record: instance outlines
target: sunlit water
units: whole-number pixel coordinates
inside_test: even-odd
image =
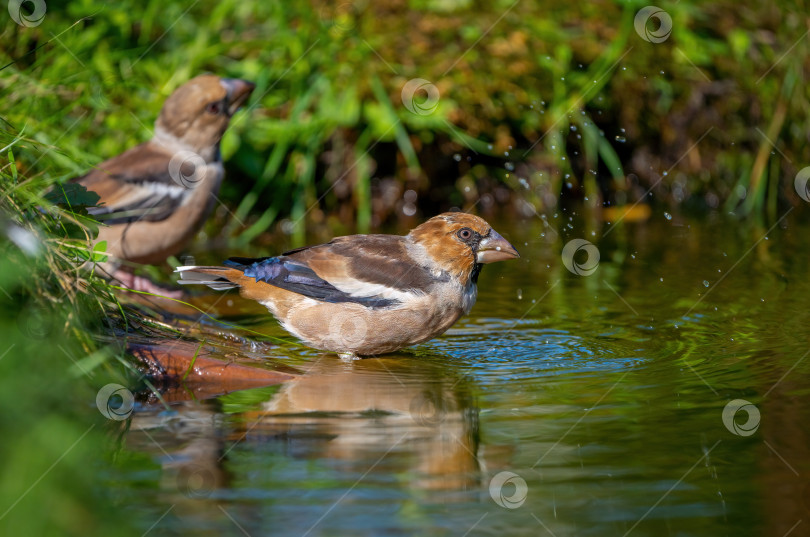
[[[472,312],[443,337],[396,356],[349,363],[296,346],[269,346],[268,354],[305,372],[303,378],[280,385],[235,392],[206,401],[174,403],[170,413],[157,404],[142,404],[132,417],[109,485],[125,510],[138,517],[148,535],[352,536],[363,535],[650,535],[810,535],[810,364],[808,227],[790,216],[772,229],[713,218],[684,220],[655,217],[649,223],[598,227],[578,222],[562,237],[554,231],[566,227],[568,218],[495,227],[521,250],[522,259],[486,267],[481,277],[478,303]],[[561,262],[563,244],[574,238],[590,239],[600,249],[597,270],[588,276],[572,274]],[[285,334],[254,305],[236,320],[278,337]],[[738,399],[752,404],[735,412],[728,404]]]

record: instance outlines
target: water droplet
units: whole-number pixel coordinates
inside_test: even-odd
[[[616,141],[620,143],[624,143],[626,142],[626,138],[624,136],[616,135],[615,138]]]
[[[669,213],[668,212],[664,212],[664,217],[668,220],[672,220],[672,215]]]
[[[706,280],[705,280],[701,283],[703,283],[704,287],[707,287],[708,288],[710,284],[710,282]]]
[[[459,155],[458,153],[454,155],[453,158],[456,162],[460,162],[462,158],[460,154]]]
[[[523,294],[522,289],[517,289],[517,296],[518,300],[522,300],[523,296]]]
[[[506,162],[504,165],[505,169],[509,171],[514,171],[515,167],[514,163],[510,162]]]

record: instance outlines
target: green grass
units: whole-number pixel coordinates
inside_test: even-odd
[[[810,129],[807,76],[808,43],[801,2],[789,2],[774,6],[741,6],[728,2],[662,4],[674,21],[672,34],[664,43],[647,43],[634,32],[633,17],[644,2],[612,2],[476,3],[468,1],[392,3],[247,3],[234,1],[186,3],[125,1],[114,5],[84,0],[70,3],[51,2],[41,25],[30,28],[8,23],[0,33],[3,138],[19,138],[17,157],[26,175],[58,183],[149,137],[162,101],[177,86],[202,71],[253,79],[258,86],[247,110],[238,114],[222,145],[230,173],[222,196],[237,216],[222,215],[209,230],[246,244],[280,223],[301,242],[307,225],[365,231],[402,216],[404,191],[416,190],[419,213],[426,216],[453,206],[470,207],[482,195],[504,185],[540,212],[554,210],[560,196],[588,197],[591,205],[633,203],[651,186],[654,200],[667,205],[723,206],[741,214],[775,215],[779,205],[797,202],[790,181],[810,158],[804,134]],[[425,78],[437,87],[440,99],[430,114],[414,114],[402,103],[401,88],[412,78]]]
[[[0,446],[0,470],[4,476],[0,489],[0,533],[11,535],[127,535],[126,524],[118,523],[115,508],[99,483],[105,467],[108,439],[106,431],[114,425],[97,412],[88,410],[98,389],[109,382],[128,383],[120,346],[105,344],[96,337],[107,330],[106,318],[120,306],[108,286],[80,269],[86,260],[101,256],[88,248],[86,237],[95,233],[80,204],[83,196],[70,194],[71,207],[67,202],[57,206],[44,196],[41,183],[19,176],[11,152],[6,147],[4,165],[0,166],[0,351],[0,397],[4,411],[0,417],[0,429],[5,440]]]

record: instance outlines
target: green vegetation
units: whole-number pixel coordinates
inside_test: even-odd
[[[6,64],[0,83],[3,100],[4,136],[21,136],[19,156],[25,175],[59,182],[148,137],[161,102],[178,84],[203,71],[248,78],[259,83],[248,110],[241,112],[222,145],[231,173],[223,198],[233,206],[235,218],[224,212],[211,229],[247,243],[280,222],[301,241],[307,224],[322,225],[331,231],[365,230],[417,210],[425,216],[453,206],[491,211],[512,191],[512,206],[526,216],[556,208],[561,196],[588,197],[590,205],[635,203],[651,188],[654,201],[665,204],[722,207],[744,214],[776,214],[778,204],[796,201],[791,179],[810,159],[805,138],[810,126],[808,110],[806,17],[799,2],[744,7],[730,1],[662,6],[672,18],[672,34],[662,43],[647,42],[634,31],[634,16],[646,2],[533,3],[449,1],[332,3],[150,2],[97,3],[88,0],[50,5],[41,25],[29,29],[12,23],[0,33]],[[414,92],[415,114],[402,102],[402,88],[414,77],[434,83],[437,93]]]
[[[109,425],[100,413],[87,411],[101,385],[113,381],[124,382],[120,346],[104,344],[97,336],[111,328],[102,324],[106,312],[117,309],[117,301],[105,284],[80,269],[86,260],[99,258],[100,254],[86,249],[93,229],[80,203],[93,202],[95,197],[73,191],[66,196],[74,205],[52,205],[62,194],[54,192],[49,200],[42,196],[42,183],[19,176],[12,153],[7,148],[2,152],[6,158],[0,172],[0,285],[0,391],[3,409],[0,424],[4,440],[0,445],[0,470],[4,475],[0,489],[0,533],[7,535],[121,535],[110,500],[98,485],[99,474],[105,463],[102,454],[109,451],[109,440],[104,431]]]
[[[0,533],[12,535],[118,535],[123,531],[95,479],[106,420],[99,414],[88,421],[87,403],[110,378],[124,381],[127,365],[117,344],[108,348],[100,336],[113,330],[99,320],[124,312],[110,288],[82,270],[82,264],[103,257],[103,246],[87,250],[96,225],[82,208],[95,202],[86,192],[53,187],[150,136],[151,126],[166,95],[203,70],[253,80],[258,86],[246,110],[238,113],[222,145],[229,172],[222,198],[230,209],[217,211],[206,232],[241,247],[278,228],[303,243],[307,230],[325,229],[331,234],[370,230],[397,219],[419,218],[453,207],[531,216],[556,209],[564,198],[587,199],[586,207],[653,202],[669,208],[722,209],[774,220],[783,206],[797,202],[792,179],[810,160],[809,21],[802,1],[747,6],[731,1],[663,3],[673,23],[671,36],[660,44],[643,40],[634,29],[634,16],[648,2],[533,2],[449,0],[326,2],[195,2],[50,0],[42,23],[28,28],[5,19],[0,27],[0,208],[0,396],[4,401],[0,430],[15,441],[1,443]],[[422,85],[403,103],[403,87],[417,77],[436,87]]]

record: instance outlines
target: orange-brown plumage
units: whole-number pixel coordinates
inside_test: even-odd
[[[457,241],[447,239],[465,227],[483,236],[489,232],[490,228],[489,224],[479,217],[465,213],[457,213],[446,213],[430,219],[413,230],[408,234],[416,241],[423,245],[427,251],[437,262],[442,268],[460,279],[466,279],[470,277],[476,263],[474,256],[469,255],[464,244]]]
[[[518,257],[517,251],[482,219],[464,213],[446,213],[428,220],[405,236],[385,235],[356,235],[336,238],[325,244],[298,249],[273,258],[253,259],[231,258],[224,267],[179,267],[183,284],[205,284],[215,289],[240,288],[241,296],[258,301],[267,307],[286,329],[312,347],[351,356],[383,354],[432,339],[445,331],[470,310],[475,301],[477,280],[482,264]]]

